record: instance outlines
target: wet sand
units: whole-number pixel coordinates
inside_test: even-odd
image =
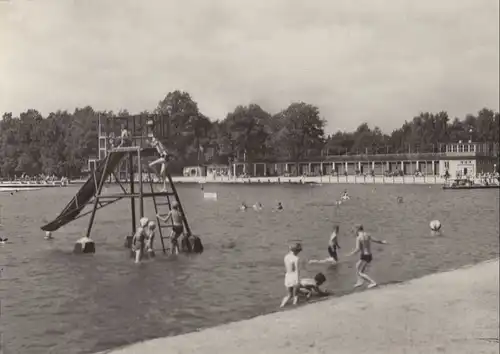
[[[448,272],[435,274],[404,283],[385,286],[342,297],[330,299],[291,310],[276,313],[180,336],[156,339],[105,352],[110,354],[217,353],[221,354],[248,353],[290,354],[299,353],[347,353],[351,354],[376,353],[384,354],[389,353],[443,353],[464,354],[499,353],[499,260],[495,260]],[[280,299],[276,299],[276,305],[279,306]]]

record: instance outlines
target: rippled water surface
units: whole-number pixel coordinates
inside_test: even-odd
[[[130,232],[129,201],[123,201],[99,211],[93,235],[97,248],[96,255],[75,255],[71,253],[75,241],[84,231],[89,218],[80,219],[57,232],[53,241],[44,241],[40,226],[57,215],[74,194],[77,187],[10,194],[1,192],[3,232],[13,243],[0,246],[0,263],[3,268],[0,290],[2,309],[1,319],[5,354],[59,353],[63,354],[90,353],[150,338],[173,335],[244,318],[276,310],[283,295],[283,257],[287,251],[287,240],[302,239],[304,248],[301,259],[326,258],[326,246],[333,224],[340,223],[341,256],[351,250],[354,245],[351,228],[356,223],[363,223],[367,231],[388,241],[391,245],[374,247],[374,261],[370,272],[379,283],[401,281],[438,271],[497,257],[499,246],[499,190],[444,191],[438,186],[388,186],[352,185],[348,188],[353,199],[337,208],[333,204],[345,186],[335,185],[312,186],[274,185],[207,185],[205,192],[218,192],[218,201],[205,200],[198,186],[178,186],[193,232],[202,236],[206,252],[195,256],[163,257],[138,265],[133,264],[123,246],[123,237]],[[304,274],[312,276],[322,270],[328,278],[326,287],[339,295],[353,291],[355,257],[345,258],[335,267],[305,264]],[[239,213],[237,209],[242,200],[250,204],[259,201],[269,209],[280,200],[286,209],[281,213],[248,211]],[[428,226],[431,219],[442,220],[444,234],[440,237],[431,237]],[[404,197],[404,204],[396,203],[397,196]],[[148,203],[146,211],[152,215],[152,208]]]

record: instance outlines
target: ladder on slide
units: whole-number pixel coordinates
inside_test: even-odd
[[[184,231],[188,235],[192,235],[179,197],[176,189],[170,174],[167,172],[167,177],[168,181],[167,186],[167,191],[158,193],[155,189],[153,178],[151,171],[153,170],[154,175],[158,176],[163,187],[163,182],[160,175],[151,167],[147,166],[148,170],[148,179],[153,202],[158,232],[162,247],[163,252],[165,255],[168,251],[173,252],[169,245],[164,244],[166,239],[170,240],[171,235],[164,235],[164,229],[173,229],[173,222],[170,218],[169,223],[163,222],[158,216],[159,214],[164,217],[172,210],[172,205],[173,201],[172,196],[179,206],[179,210],[182,214],[183,217]]]

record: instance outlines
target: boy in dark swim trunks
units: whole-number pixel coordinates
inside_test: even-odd
[[[328,252],[330,256],[331,257],[337,262],[338,260],[337,249],[340,249],[338,242],[339,225],[335,225],[334,230],[331,235],[328,247]]]
[[[337,249],[341,249],[340,248],[338,241],[339,226],[335,224],[334,229],[334,230],[331,235],[330,238],[327,249],[329,256],[328,258],[320,260],[310,260],[309,263],[327,263],[336,264],[338,261]]]
[[[159,214],[156,216],[161,220],[166,223],[170,219],[172,219],[172,231],[171,235],[172,253],[179,254],[179,244],[178,240],[184,231],[183,226],[183,216],[180,210],[179,211],[179,206],[178,202],[172,202],[172,209],[165,218]]]
[[[378,284],[370,277],[365,273],[366,268],[373,258],[371,250],[371,242],[382,244],[387,244],[387,242],[383,240],[378,240],[374,238],[369,234],[365,232],[363,226],[359,225],[356,231],[356,246],[354,250],[346,256],[350,256],[356,253],[360,252],[360,258],[357,263],[356,266],[357,281],[354,287],[359,287],[363,285],[366,280],[369,283],[368,288],[374,288]]]

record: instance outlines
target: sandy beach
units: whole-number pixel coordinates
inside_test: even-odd
[[[404,283],[388,285],[342,297],[334,298],[293,309],[183,335],[152,340],[105,352],[111,354],[216,353],[220,354],[249,353],[289,354],[320,353],[372,354],[403,353],[419,353],[426,354],[437,353],[464,354],[499,353],[499,261],[498,259],[473,266],[431,275]],[[280,299],[276,299],[278,307]]]

